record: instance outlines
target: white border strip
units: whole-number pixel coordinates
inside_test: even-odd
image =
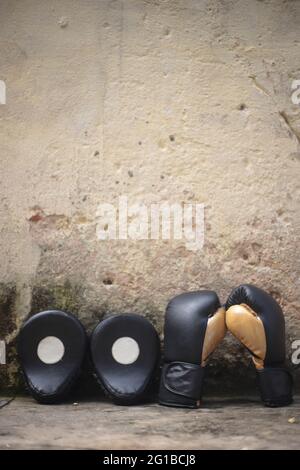
[[[0,343],[0,365],[5,365],[6,363],[6,346],[5,341],[1,340]]]

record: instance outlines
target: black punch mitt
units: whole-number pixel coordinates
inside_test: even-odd
[[[109,317],[98,324],[92,334],[90,347],[92,360],[94,367],[96,379],[104,391],[116,404],[127,405],[132,405],[147,400],[153,383],[160,355],[160,344],[158,335],[154,327],[148,320],[141,316],[133,314],[123,314]]]
[[[72,315],[63,311],[53,310],[40,312],[29,318],[23,325],[20,331],[18,339],[18,355],[25,382],[30,393],[39,403],[56,403],[64,399],[75,383],[80,374],[87,346],[87,339],[85,331],[79,320]]]

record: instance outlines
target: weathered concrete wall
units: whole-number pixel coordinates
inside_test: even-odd
[[[214,288],[224,302],[232,287],[242,282],[253,282],[274,294],[284,308],[288,328],[287,343],[290,350],[292,340],[300,338],[299,225],[300,106],[291,102],[291,81],[300,78],[299,50],[300,44],[300,2],[277,0],[247,2],[243,0],[0,0],[0,77],[7,85],[7,104],[0,106],[1,185],[0,296],[0,337],[8,342],[9,364],[1,367],[2,385],[15,385],[18,377],[14,354],[15,336],[22,321],[28,314],[50,306],[72,310],[91,329],[106,312],[137,312],[149,317],[161,331],[165,305],[170,297],[185,290]],[[166,240],[99,240],[96,235],[98,205],[103,202],[117,204],[119,195],[127,195],[130,203],[167,201],[205,203],[205,243],[202,250],[190,251],[182,241]],[[241,361],[248,366],[249,358],[229,335],[212,360],[211,377],[220,377],[221,364],[229,381],[238,375],[235,365]],[[245,368],[238,369],[243,377]]]

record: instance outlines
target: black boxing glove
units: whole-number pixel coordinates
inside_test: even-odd
[[[164,363],[161,378],[159,396],[159,403],[163,405],[192,408],[198,408],[200,404],[205,365],[208,358],[223,338],[226,332],[225,319],[225,309],[221,307],[219,299],[215,292],[206,290],[181,294],[170,301],[166,311],[164,331]]]
[[[289,405],[293,401],[292,394],[292,377],[285,365],[285,323],[283,314],[280,306],[268,293],[252,285],[245,284],[238,287],[233,290],[228,299],[226,305],[226,323],[227,327],[236,338],[251,352],[253,361],[257,371],[258,383],[263,403],[267,406],[273,407]]]

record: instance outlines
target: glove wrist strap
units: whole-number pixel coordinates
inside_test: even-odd
[[[293,381],[292,376],[288,369],[281,367],[266,367],[263,369],[257,369],[257,376],[262,400],[266,406],[275,407],[280,406],[284,406],[288,405],[293,402],[292,391]]]
[[[176,361],[164,365],[162,370],[160,392],[159,397],[160,403],[172,406],[197,407],[200,405],[200,401],[204,374],[204,368],[199,365],[183,362]]]

